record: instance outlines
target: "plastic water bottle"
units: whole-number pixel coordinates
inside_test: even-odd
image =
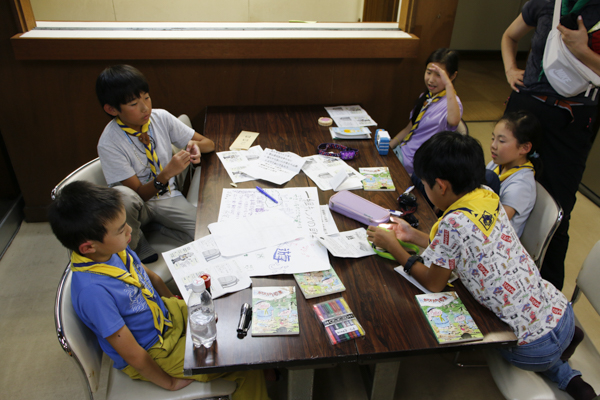
[[[188,300],[188,318],[190,322],[191,335],[193,341],[194,347],[198,347],[203,346],[207,348],[211,347],[216,337],[216,324],[214,304],[211,295],[206,289],[204,280],[200,277],[193,282],[192,287],[193,291]]]

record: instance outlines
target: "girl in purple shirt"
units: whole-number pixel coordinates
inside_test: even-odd
[[[441,48],[433,52],[426,61],[426,68],[424,78],[424,82],[427,90],[420,96],[411,112],[410,119],[406,127],[392,139],[390,146],[405,168],[410,176],[413,172],[413,158],[416,151],[425,141],[438,132],[449,130],[455,131],[462,117],[462,106],[453,86],[453,82],[457,75],[458,65],[458,55],[457,51]]]

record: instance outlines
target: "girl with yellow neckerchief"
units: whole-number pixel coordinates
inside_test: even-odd
[[[462,106],[453,86],[453,82],[458,72],[458,55],[457,51],[441,48],[436,50],[430,55],[425,64],[426,68],[424,76],[425,90],[417,100],[411,114],[407,126],[390,141],[390,146],[405,168],[410,176],[413,172],[413,159],[416,151],[425,141],[438,132],[446,130],[455,130],[460,122],[462,114]]]
[[[428,234],[411,227],[406,221],[393,218],[391,224],[382,224],[383,229],[371,225],[368,230],[369,240],[377,246],[386,249],[403,267],[405,272],[413,277],[428,290],[435,292],[443,291],[452,272],[456,273],[473,298],[510,326],[517,339],[517,345],[499,350],[505,359],[518,368],[542,373],[577,400],[592,400],[596,395],[594,389],[582,379],[580,372],[571,368],[567,361],[583,338],[583,332],[576,333],[573,310],[565,296],[549,282],[542,278],[535,264],[521,243],[495,193],[480,185],[485,176],[485,166],[482,148],[476,139],[453,132],[440,132],[424,143],[415,155],[415,173],[422,181],[429,199],[444,213]],[[421,256],[410,256],[397,241],[412,243],[425,248]]]
[[[541,174],[541,162],[536,151],[541,144],[541,125],[535,116],[527,111],[509,112],[499,120],[494,129],[490,149],[493,161],[488,164],[486,168],[493,171],[498,175],[500,182],[500,200],[514,228],[520,238],[524,228],[525,224],[534,206],[536,198],[536,192],[535,175]]]

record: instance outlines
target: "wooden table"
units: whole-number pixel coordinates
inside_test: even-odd
[[[420,292],[392,269],[399,263],[376,256],[361,258],[335,258],[330,255],[330,262],[348,290],[338,294],[306,300],[298,290],[298,310],[301,335],[293,336],[256,337],[237,338],[236,331],[241,305],[245,302],[251,303],[251,288],[219,298],[215,302],[219,318],[217,342],[209,349],[193,349],[191,340],[187,340],[184,373],[191,374],[282,367],[290,369],[288,393],[293,392],[301,397],[310,398],[312,391],[312,368],[346,362],[357,362],[363,364],[375,364],[371,397],[379,399],[392,398],[400,359],[404,356],[444,351],[455,351],[466,346],[497,346],[516,342],[516,338],[508,326],[500,321],[494,314],[477,303],[461,284],[456,285],[456,290],[485,336],[483,341],[454,345],[439,345],[413,296]],[[280,107],[208,108],[203,134],[215,141],[216,152],[227,150],[242,129],[261,133],[254,144],[282,151],[291,151],[302,156],[314,155],[319,143],[332,142],[328,128],[318,126],[317,119],[328,114],[322,106],[286,106]],[[217,221],[223,187],[230,188],[230,178],[215,153],[203,155],[197,219],[196,239],[210,234],[207,225]],[[413,183],[391,150],[388,156],[379,156],[372,140],[335,141],[360,150],[358,158],[346,162],[356,169],[360,167],[388,166],[399,193],[354,191],[359,195],[387,208],[397,209],[396,197]],[[333,346],[329,344],[322,327],[314,316],[312,305],[342,295],[366,331],[366,337]],[[427,233],[437,218],[419,193],[415,193],[418,200],[419,229]],[[292,275],[252,278],[254,286],[273,286],[296,285]],[[300,173],[282,187],[260,180],[260,186],[267,188],[316,186],[304,173]],[[352,230],[364,225],[333,212],[338,229],[342,231]],[[334,191],[319,191],[320,204],[326,204]],[[238,188],[255,188],[257,181],[239,183]]]

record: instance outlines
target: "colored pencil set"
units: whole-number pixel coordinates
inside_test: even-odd
[[[364,330],[357,320],[343,297],[315,304],[313,308],[318,319],[322,322],[331,344],[335,344],[360,337],[365,336]]]

